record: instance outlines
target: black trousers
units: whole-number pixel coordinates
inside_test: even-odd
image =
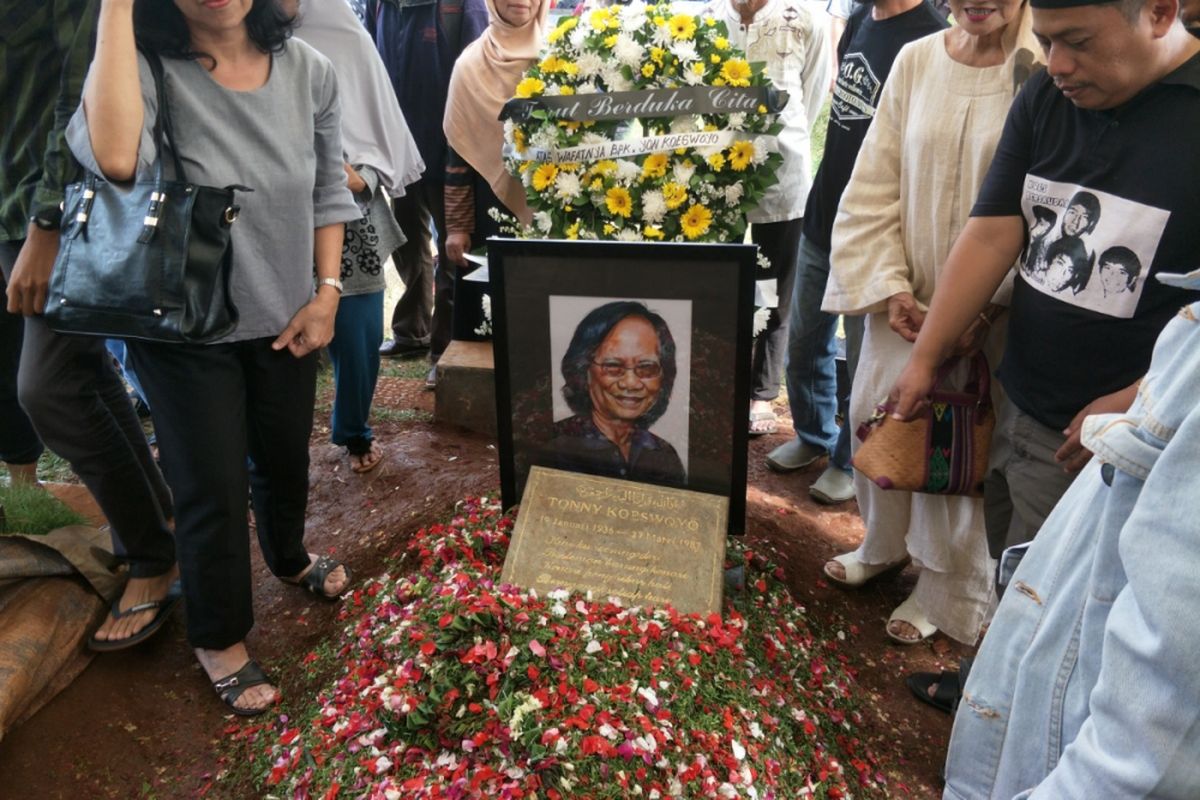
[[[37,461],[43,450],[43,446],[27,416],[19,404],[17,383],[24,328],[24,318],[18,314],[12,314],[5,310],[7,281],[0,277],[0,461],[15,465],[28,465]],[[0,258],[3,262],[3,271],[6,275],[12,270],[21,242],[0,242]]]
[[[163,466],[175,498],[177,547],[188,620],[188,639],[195,648],[224,649],[243,640],[253,625],[247,499],[248,485],[261,549],[268,567],[279,577],[298,575],[310,563],[303,542],[308,487],[309,439],[312,430],[317,364],[316,352],[298,360],[287,351],[272,351],[270,337],[228,344],[172,345],[130,341],[128,350],[152,408]]]
[[[392,313],[391,327],[394,340],[404,346],[430,346],[433,333],[435,261],[444,264],[444,213],[442,184],[422,179],[406,188],[405,195],[393,201],[393,213],[407,241],[393,255],[393,262],[405,288]],[[431,246],[436,236],[438,258],[431,253]],[[442,343],[437,355],[446,347]]]
[[[51,450],[69,462],[73,471],[91,492],[111,526],[115,553],[128,563],[132,577],[152,577],[168,571],[175,562],[175,547],[167,522],[172,515],[172,497],[151,454],[143,430],[102,338],[58,335],[47,326],[41,316],[25,317],[18,383],[19,401],[41,439]],[[18,247],[8,244],[0,246],[0,264],[9,278]]]
[[[751,238],[771,263],[770,273],[758,269],[757,280],[776,278],[777,284],[778,306],[770,310],[766,328],[754,339],[752,355],[751,387],[753,400],[773,400],[779,395],[787,351],[787,336],[794,282],[802,229],[802,219],[798,218],[779,222],[751,224]]]

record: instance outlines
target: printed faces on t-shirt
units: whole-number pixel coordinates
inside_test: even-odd
[[[840,64],[831,99],[830,117],[832,122],[845,129],[846,123],[857,120],[871,120],[874,116],[882,83],[863,54],[854,52],[846,54]]]
[[[1169,217],[1168,211],[1079,185],[1051,181],[1029,174],[1025,181],[1021,207],[1029,230],[1028,245],[1022,259],[1021,275],[1031,287],[1062,301],[1112,317],[1132,319]]]

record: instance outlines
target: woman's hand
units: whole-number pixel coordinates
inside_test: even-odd
[[[936,380],[936,365],[931,366],[915,358],[910,358],[888,395],[888,405],[892,408],[891,416],[897,420],[908,421],[919,415],[928,405],[929,397]]]
[[[457,232],[452,232],[448,234],[446,242],[446,253],[451,262],[460,266],[466,267],[468,262],[465,256],[470,249],[471,245],[471,237],[469,233]]]
[[[332,340],[339,296],[335,288],[321,285],[316,296],[295,314],[285,329],[273,343],[272,348],[277,351],[286,348],[298,359],[326,345]]]
[[[367,183],[350,163],[345,163],[344,168],[347,175],[348,185],[351,191],[355,194],[360,194],[364,192],[368,189]]]
[[[888,298],[887,304],[888,322],[893,331],[909,342],[915,342],[925,318],[925,314],[918,305],[911,292],[900,292]]]

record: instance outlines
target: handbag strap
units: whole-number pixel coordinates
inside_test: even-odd
[[[157,163],[155,171],[155,183],[160,186],[163,182],[162,164],[165,157],[164,142],[169,148],[175,172],[175,181],[186,183],[187,179],[175,143],[166,86],[164,69],[160,56],[152,50],[139,48],[150,68],[155,84],[157,111],[153,133],[157,157]]]
[[[977,397],[981,405],[990,405],[990,370],[986,357],[982,351],[976,351],[970,361],[967,383],[963,390],[964,392]],[[946,360],[938,369],[935,376],[934,389],[938,389],[967,356],[958,356]]]

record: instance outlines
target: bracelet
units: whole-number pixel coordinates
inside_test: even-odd
[[[978,319],[988,326],[991,326],[993,322],[992,319],[987,316],[986,312],[979,312]]]

